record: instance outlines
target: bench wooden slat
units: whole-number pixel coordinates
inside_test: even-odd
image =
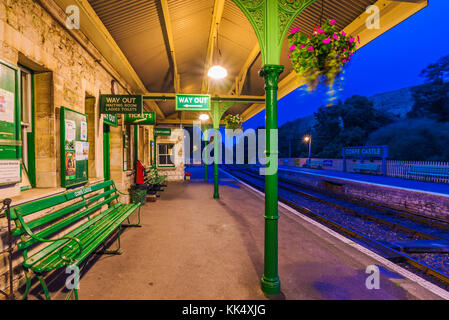
[[[104,182],[91,186],[78,190],[67,193],[46,198],[14,207],[11,210],[11,219],[17,219],[16,211],[20,211],[22,216],[26,216],[43,210],[66,202],[82,196],[87,194],[93,192],[106,188],[113,185],[113,180],[108,181]]]
[[[57,232],[79,220],[85,217],[91,213],[99,209],[103,206],[108,204],[114,200],[118,199],[118,194],[108,198],[91,207],[71,216],[70,217],[59,222],[35,234],[41,238],[46,238],[51,235]],[[26,241],[22,241],[19,245],[21,251],[29,247],[38,242],[37,240],[31,238]]]
[[[134,212],[134,210],[129,210],[129,205],[122,205],[119,210],[114,210],[112,214],[108,214],[88,229],[86,229],[81,232],[76,234],[77,239],[79,239],[83,247],[82,255],[78,258],[78,262],[81,262],[97,248],[99,244],[103,243],[104,241],[121,223],[117,225],[116,222],[120,220],[122,222]],[[38,263],[34,265],[33,269],[37,272],[43,272],[52,270],[60,267],[64,267],[66,264],[60,259],[58,251],[54,251],[46,256]],[[72,258],[77,254],[77,246],[73,243],[73,249],[68,249],[64,253],[65,257]],[[125,216],[126,214],[126,218],[119,220]]]
[[[87,207],[94,202],[102,198],[105,198],[111,195],[116,190],[112,188],[112,190],[95,196],[85,200],[83,200],[74,204],[38,218],[27,222],[28,227],[32,230],[42,226],[60,218],[66,215],[74,212],[84,207]],[[13,230],[13,235],[16,236],[23,234],[23,232],[21,228],[18,227]]]
[[[60,241],[54,242],[50,244],[46,247],[32,255],[23,262],[26,267],[32,267],[36,263],[61,247],[67,243],[72,240],[65,239],[61,239]],[[96,223],[115,210],[123,206],[123,204],[117,204],[112,207],[106,210],[97,216],[81,226],[69,232],[66,236],[74,237],[88,229]]]

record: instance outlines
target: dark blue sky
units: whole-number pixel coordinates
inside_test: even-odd
[[[347,67],[344,82],[338,98],[343,100],[355,94],[369,96],[379,93],[390,91],[423,83],[424,79],[419,76],[420,72],[431,63],[435,62],[445,55],[449,55],[449,25],[448,21],[449,7],[449,0],[429,0],[429,6],[387,32],[359,50],[354,56],[351,62]],[[302,86],[279,101],[278,106],[278,120],[280,125],[298,118],[311,115],[321,106],[327,104],[326,88],[319,88],[314,93],[309,93]],[[244,128],[256,128],[265,124],[265,112],[262,112],[244,124]]]

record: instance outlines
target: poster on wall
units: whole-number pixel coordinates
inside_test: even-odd
[[[14,184],[17,183],[21,181],[21,169],[20,160],[0,160],[0,185]]]
[[[88,131],[87,122],[82,121],[81,124],[81,140],[83,141],[87,141],[87,133]]]
[[[78,186],[88,182],[88,165],[89,143],[87,142],[88,136],[88,119],[87,115],[75,111],[64,107],[61,107],[61,137],[64,141],[61,141],[61,169],[61,183],[62,187],[67,187]]]
[[[17,160],[21,158],[21,146],[22,142],[20,136],[21,123],[20,122],[20,117],[18,117],[18,93],[17,88],[18,70],[16,67],[4,64],[0,60],[0,160]],[[9,183],[14,185],[17,181]]]
[[[14,108],[15,106],[14,93],[0,88],[0,121],[2,121],[10,123],[14,123],[14,113],[15,109]]]

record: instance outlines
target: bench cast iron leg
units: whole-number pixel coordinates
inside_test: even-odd
[[[22,300],[26,300],[31,286],[31,279],[30,270],[29,272],[28,268],[24,268],[24,270],[26,281],[26,286],[24,294],[22,298]]]
[[[101,254],[114,255],[120,255],[123,253],[120,250],[121,245],[120,244],[121,226],[120,226],[118,230],[118,248],[115,250],[108,250],[104,248],[104,249],[100,252],[95,253],[97,254]],[[104,247],[104,243],[103,246]]]
[[[46,298],[46,300],[51,300],[47,286],[45,280],[44,280],[42,275],[36,275],[36,276],[38,279],[44,291],[44,294]]]
[[[140,228],[142,227],[141,222],[141,216],[140,212],[141,208],[139,205],[138,218],[138,223],[136,224],[131,224],[130,221],[129,217],[128,220],[127,218],[128,224],[122,224],[122,227],[135,227]]]

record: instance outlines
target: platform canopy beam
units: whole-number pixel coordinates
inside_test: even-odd
[[[262,290],[267,294],[280,294],[280,281],[278,273],[278,177],[277,170],[278,166],[277,107],[277,96],[279,77],[285,68],[280,65],[281,50],[286,33],[297,16],[316,0],[233,0],[243,12],[251,24],[256,34],[261,51],[263,67],[259,74],[265,78],[266,101],[266,151],[267,159],[272,159],[267,165],[265,173],[265,236],[264,273],[261,280]],[[271,137],[274,130],[276,133],[275,138]]]

